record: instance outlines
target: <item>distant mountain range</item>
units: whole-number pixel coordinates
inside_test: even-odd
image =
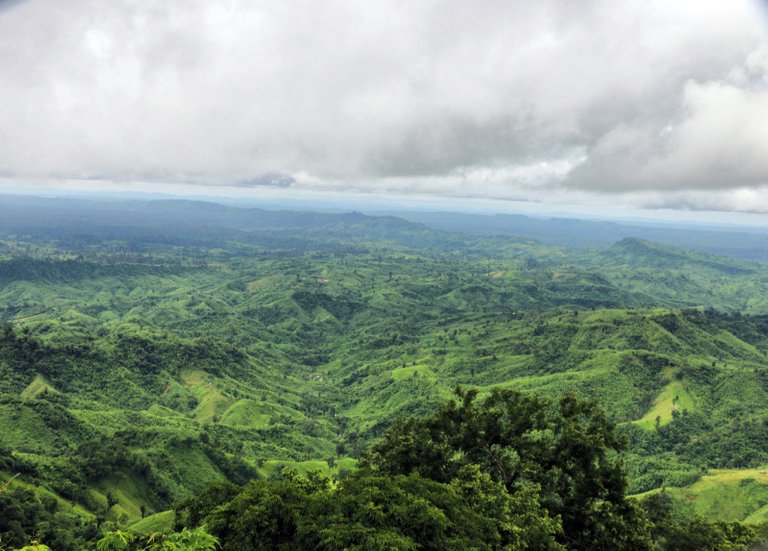
[[[537,218],[516,214],[502,214],[488,215],[445,212],[423,212],[399,211],[389,213],[413,222],[421,223],[431,228],[484,236],[514,235],[518,237],[534,239],[544,243],[576,248],[607,247],[624,238],[632,237],[744,260],[768,261],[768,228],[728,226],[696,226],[682,227],[669,224],[622,224],[615,222],[566,218]]]
[[[34,233],[55,227],[61,230],[62,222],[67,221],[67,232],[93,231],[97,228],[141,227],[143,232],[153,227],[162,234],[173,224],[175,234],[180,226],[187,227],[184,236],[191,238],[202,232],[204,226],[215,226],[218,232],[312,230],[322,229],[330,235],[354,233],[360,224],[379,228],[381,238],[388,232],[402,240],[403,233],[416,234],[422,239],[432,230],[431,238],[448,246],[453,239],[444,232],[481,237],[511,237],[574,249],[607,248],[626,238],[635,238],[741,260],[768,262],[768,227],[734,226],[686,226],[643,223],[623,224],[615,222],[569,218],[538,218],[515,214],[497,214],[489,215],[446,212],[421,212],[402,210],[362,214],[358,212],[327,212],[265,208],[227,206],[216,203],[183,199],[141,200],[122,200],[118,201],[29,197],[14,195],[0,195],[0,228],[25,229]]]

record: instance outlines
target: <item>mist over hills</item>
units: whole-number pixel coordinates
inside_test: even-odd
[[[683,224],[648,223],[644,224],[564,218],[545,218],[511,214],[484,215],[449,212],[425,212],[399,211],[396,215],[411,221],[421,223],[432,228],[484,236],[505,235],[529,238],[545,243],[577,248],[606,247],[624,238],[634,237],[665,244],[743,260],[768,261],[768,228],[713,225],[709,227],[701,224],[687,227]]]
[[[0,204],[0,226],[41,230],[66,220],[71,230],[79,225],[136,226],[183,225],[194,232],[194,225],[204,225],[224,229],[275,231],[323,229],[331,233],[358,223],[377,225],[380,229],[405,230],[423,233],[424,228],[484,237],[503,236],[526,239],[568,248],[606,248],[625,238],[635,238],[747,261],[768,261],[768,228],[746,226],[665,224],[661,222],[640,224],[570,218],[545,218],[514,214],[476,214],[449,212],[420,212],[406,209],[380,213],[368,208],[369,213],[282,209],[272,203],[269,208],[228,206],[216,202],[182,199],[137,200],[61,199],[4,195]]]

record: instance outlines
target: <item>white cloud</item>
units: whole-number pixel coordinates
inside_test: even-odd
[[[598,139],[588,153],[588,161],[573,172],[573,181],[586,187],[603,187],[607,189],[727,189],[768,184],[768,137],[768,88],[768,46],[761,46],[750,54],[743,65],[732,68],[724,78],[702,82],[691,80],[684,84],[679,110],[672,112],[669,121],[636,121],[632,124],[620,123]]]
[[[534,2],[436,0],[379,2],[342,0],[168,1],[26,0],[0,12],[0,173],[19,178],[92,177],[224,183],[276,171],[293,174],[302,186],[315,189],[341,188],[474,196],[538,197],[571,188],[570,194],[684,189],[749,188],[765,181],[766,105],[765,79],[768,54],[759,47],[765,38],[756,1],[632,0],[626,2],[549,0]]]

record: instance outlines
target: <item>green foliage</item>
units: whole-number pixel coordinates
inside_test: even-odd
[[[370,479],[370,484],[401,497],[405,508],[416,485],[450,484],[473,464],[516,499],[528,494],[550,514],[562,506],[554,496],[564,492],[566,503],[588,503],[590,515],[630,520],[631,507],[615,511],[605,504],[624,491],[624,482],[606,475],[626,460],[631,494],[668,486],[687,487],[714,468],[751,469],[768,463],[768,315],[766,267],[628,239],[605,251],[572,251],[517,238],[475,237],[437,231],[389,217],[242,210],[187,202],[114,204],[105,218],[93,204],[80,205],[77,216],[54,201],[42,209],[55,215],[32,216],[26,203],[0,216],[0,336],[0,480],[21,474],[14,484],[31,495],[15,494],[13,545],[19,547],[41,533],[54,549],[80,548],[104,531],[123,530],[220,480],[242,485],[257,477],[275,483],[285,465],[305,474],[319,467],[327,476],[350,481],[357,459],[398,419],[434,413],[457,385],[477,392],[472,407],[496,398],[499,411],[507,407],[497,391],[512,388],[541,396],[510,399],[512,409],[546,405],[545,412],[518,427],[520,435],[485,420],[500,435],[487,454],[468,448],[454,457],[446,452],[457,438],[440,440],[419,453],[447,459],[444,466],[420,467],[418,483],[408,472],[390,471],[397,482]],[[705,514],[720,519],[764,518],[757,493],[724,491]],[[532,476],[531,466],[558,453],[584,452],[567,444],[584,433],[609,451],[589,465],[552,463],[546,475]],[[460,403],[453,413],[469,447],[478,425],[463,425]],[[606,414],[601,418],[583,400],[560,402],[565,393],[599,401]],[[371,527],[382,539],[404,547],[408,535]],[[627,449],[604,429],[614,421]],[[571,532],[573,519],[564,513],[559,522]],[[445,512],[437,500],[429,506]]]
[[[96,543],[97,551],[126,551],[130,550],[135,539],[135,536],[130,533],[118,530],[107,533],[107,534]]]
[[[624,497],[623,472],[614,454],[619,446],[611,425],[593,404],[566,397],[555,405],[541,399],[510,391],[496,391],[479,403],[474,392],[458,392],[459,402],[450,401],[431,417],[410,419],[391,428],[365,459],[363,468],[334,486],[315,473],[305,478],[285,470],[280,481],[253,481],[233,495],[232,486],[212,486],[208,494],[188,500],[177,509],[177,522],[181,525],[205,522],[223,543],[223,549],[236,549],[239,544],[253,549],[288,548],[370,548],[374,542],[391,542],[405,549],[449,549],[513,547],[521,550],[590,546],[597,549],[650,548],[648,527],[641,512]]]
[[[166,534],[156,533],[143,537],[131,533],[118,530],[109,532],[96,543],[96,551],[206,551],[212,551],[218,548],[218,539],[206,532],[205,527],[200,526],[194,529],[184,529],[178,532],[173,532]]]
[[[74,551],[82,549],[85,541],[96,534],[96,526],[85,521],[71,511],[59,506],[58,501],[49,495],[40,496],[31,489],[21,486],[19,482],[13,482],[10,486],[1,486],[0,497],[0,549],[24,547],[26,549],[35,549],[35,545],[23,547],[26,543],[35,540],[45,542],[55,550]],[[44,545],[39,549],[47,549]]]
[[[15,551],[51,551],[51,548],[43,544],[34,542],[31,544],[23,547]]]
[[[619,447],[611,425],[593,404],[566,397],[557,404],[515,392],[494,392],[481,402],[473,392],[457,392],[459,401],[451,401],[430,417],[410,419],[392,427],[364,460],[363,467],[344,480],[333,481],[316,472],[303,476],[285,469],[279,479],[253,481],[241,488],[228,484],[215,484],[203,493],[176,506],[176,527],[207,525],[220,540],[223,550],[248,549],[423,549],[634,549],[695,550],[746,549],[761,539],[757,531],[738,522],[711,522],[675,503],[666,492],[654,493],[638,503],[625,497],[621,465],[604,459]],[[548,443],[539,436],[549,431]]]
[[[148,549],[160,551],[212,551],[218,548],[219,540],[206,532],[204,527],[200,527],[193,529],[185,529],[179,532],[169,534],[163,541]]]
[[[738,522],[709,522],[702,517],[691,513],[676,505],[666,492],[660,492],[644,499],[642,505],[653,525],[654,538],[658,548],[671,551],[704,550],[748,550],[761,539],[755,530]]]
[[[222,549],[296,549],[385,548],[390,544],[405,549],[489,549],[507,546],[517,549],[560,549],[553,536],[560,532],[559,522],[549,517],[539,504],[536,489],[531,486],[511,496],[503,486],[475,468],[467,467],[451,483],[445,484],[423,478],[417,474],[388,476],[362,470],[335,485],[315,474],[303,477],[286,470],[281,481],[253,481],[233,495],[223,495],[218,488],[211,494],[188,500],[177,509],[177,520],[182,523],[205,522],[222,541]]]
[[[631,546],[638,549],[646,545],[642,522],[634,508],[624,498],[626,488],[622,466],[616,453],[622,449],[611,424],[593,402],[586,402],[567,396],[554,405],[543,399],[508,390],[494,391],[482,401],[478,401],[476,391],[457,391],[458,402],[450,401],[433,416],[408,420],[391,428],[363,462],[385,473],[417,473],[440,482],[453,481],[464,466],[475,465],[506,487],[509,492],[533,484],[540,489],[540,502],[551,517],[561,519],[564,533],[563,542],[578,547],[590,546],[603,549]]]

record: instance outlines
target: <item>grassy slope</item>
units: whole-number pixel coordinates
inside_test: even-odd
[[[745,340],[720,326],[697,322],[668,306],[710,305],[713,287],[724,292],[717,305],[761,311],[754,299],[766,285],[760,269],[631,243],[603,255],[577,265],[563,250],[520,241],[489,239],[456,240],[457,251],[401,246],[406,238],[417,242],[424,236],[408,234],[396,246],[387,241],[356,240],[372,249],[330,254],[315,242],[309,252],[272,254],[257,246],[238,256],[228,244],[194,250],[209,266],[133,271],[116,267],[76,277],[62,276],[47,264],[44,277],[10,281],[0,288],[4,316],[28,330],[55,352],[34,370],[0,360],[0,373],[12,373],[0,390],[24,401],[0,403],[0,428],[4,442],[44,466],[64,441],[79,445],[93,437],[113,438],[131,428],[140,434],[130,446],[153,459],[161,453],[170,460],[163,473],[177,498],[225,475],[200,442],[204,434],[212,447],[254,465],[263,460],[262,475],[273,476],[281,465],[324,469],[340,441],[352,455],[398,416],[429,411],[459,384],[484,390],[505,386],[557,396],[566,391],[600,399],[614,419],[652,428],[657,414],[668,424],[675,395],[680,407],[724,421],[737,412],[760,418],[767,410],[758,382],[767,342],[763,335]],[[137,519],[139,503],[158,499],[117,476],[88,482],[98,498],[110,491],[122,500],[114,511]],[[78,424],[70,430],[52,426],[41,405],[58,392],[68,401],[65,408]],[[712,384],[695,380],[688,371],[717,364]],[[646,284],[641,278],[655,270],[666,284]],[[105,377],[88,383],[87,376],[101,365]],[[336,461],[336,471],[351,460],[343,458]],[[172,247],[161,254],[177,255]]]
[[[107,505],[107,495],[111,494],[114,498],[118,499],[118,503],[109,510],[109,518],[120,519],[124,514],[127,519],[141,518],[141,505],[151,503],[153,499],[152,493],[144,482],[139,478],[126,475],[122,473],[117,473],[99,481],[91,492],[101,507],[105,510]]]
[[[48,392],[56,392],[54,388],[45,380],[45,378],[38,374],[28,386],[22,392],[20,396],[25,402],[33,399],[39,395]]]
[[[144,534],[150,534],[158,532],[165,532],[172,529],[175,515],[173,510],[156,513],[148,516],[134,523],[130,526],[131,530],[137,533]]]
[[[712,470],[691,485],[681,488],[668,488],[664,490],[697,513],[711,520],[739,520],[754,524],[765,523],[768,509],[768,475],[763,467],[755,469]],[[653,493],[662,490],[654,490],[647,493]]]
[[[662,425],[669,423],[673,418],[673,412],[685,410],[693,412],[697,411],[696,404],[696,398],[687,388],[685,383],[681,381],[674,381],[665,386],[664,388],[654,401],[653,406],[642,418],[635,422],[644,428],[649,429],[655,427],[657,417]]]

